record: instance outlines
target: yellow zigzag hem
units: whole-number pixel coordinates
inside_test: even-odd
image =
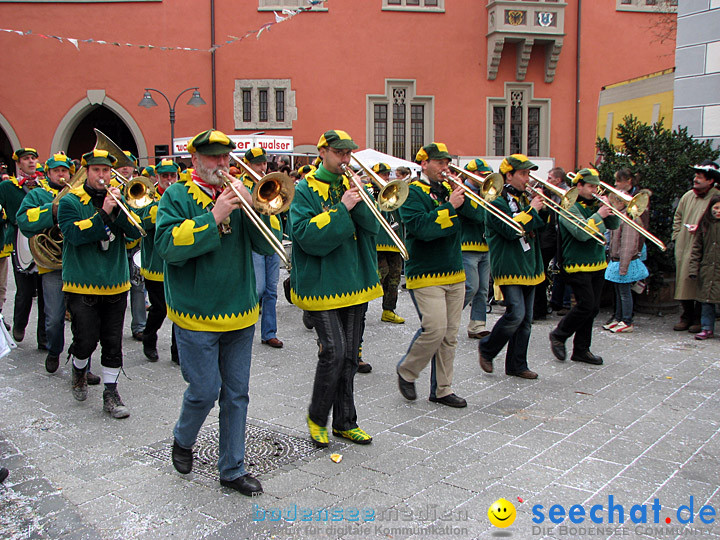
[[[110,286],[99,286],[70,283],[64,282],[62,291],[66,292],[82,294],[103,295],[113,295],[128,291],[130,288],[130,282],[127,281],[118,285]]]
[[[543,282],[546,274],[542,273],[535,276],[508,275],[504,276],[493,276],[495,286],[496,285],[536,285]]]
[[[588,264],[564,266],[564,270],[568,273],[591,272],[600,270],[604,269],[608,266],[606,260],[601,262],[592,264]]]
[[[141,269],[141,275],[146,279],[151,281],[164,282],[164,276],[163,272],[155,272],[142,268]]]
[[[464,270],[457,272],[439,274],[423,275],[407,278],[406,283],[407,289],[414,289],[431,286],[455,284],[457,283],[464,282],[466,278]]]
[[[252,326],[258,321],[259,311],[259,305],[257,302],[250,310],[241,314],[225,315],[215,315],[211,317],[192,314],[182,313],[172,309],[168,304],[167,308],[167,315],[170,320],[187,330],[209,332],[221,332],[239,330]]]
[[[140,244],[141,238],[139,238],[134,240],[125,242],[125,246],[128,251],[133,249]]]
[[[184,182],[188,192],[193,198],[202,208],[206,208],[212,201],[210,197],[193,181],[190,175]]]
[[[376,251],[391,252],[395,252],[399,253],[400,249],[394,244],[376,244]]]
[[[291,302],[303,310],[313,311],[337,309],[367,302],[380,297],[384,294],[379,282],[371,287],[360,291],[338,295],[318,297],[301,297],[296,294],[295,290],[291,290]]]
[[[464,251],[481,252],[485,252],[489,251],[488,243],[470,242],[465,242],[461,244],[461,250]]]

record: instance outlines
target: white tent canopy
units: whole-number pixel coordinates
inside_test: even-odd
[[[393,170],[401,166],[406,167],[412,170],[414,176],[421,171],[421,167],[416,163],[404,160],[378,151],[370,148],[364,150],[353,152],[366,166],[371,167],[380,162],[388,164]]]

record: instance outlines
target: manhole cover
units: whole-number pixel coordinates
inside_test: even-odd
[[[305,458],[319,450],[311,441],[266,428],[246,423],[246,442],[245,465],[247,472],[256,476],[266,474],[283,466]],[[193,449],[194,453],[193,472],[219,481],[217,468],[219,437],[219,426],[215,424],[201,429],[198,435],[197,441]],[[142,450],[145,454],[166,462],[171,462],[171,454],[173,439],[171,438]]]

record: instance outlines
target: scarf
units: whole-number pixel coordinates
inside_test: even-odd
[[[223,190],[223,186],[218,186],[210,184],[205,181],[198,176],[197,172],[193,170],[192,175],[192,180],[198,185],[210,196],[214,202]]]

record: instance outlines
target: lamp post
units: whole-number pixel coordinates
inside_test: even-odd
[[[138,106],[149,108],[157,106],[157,105],[150,92],[155,92],[161,95],[166,101],[168,105],[170,114],[171,142],[169,147],[171,156],[173,154],[175,114],[175,107],[179,98],[188,91],[192,90],[193,93],[187,104],[195,107],[207,104],[200,95],[198,87],[191,87],[184,90],[177,95],[171,105],[170,101],[164,93],[154,88],[145,88],[144,96],[138,104]]]

